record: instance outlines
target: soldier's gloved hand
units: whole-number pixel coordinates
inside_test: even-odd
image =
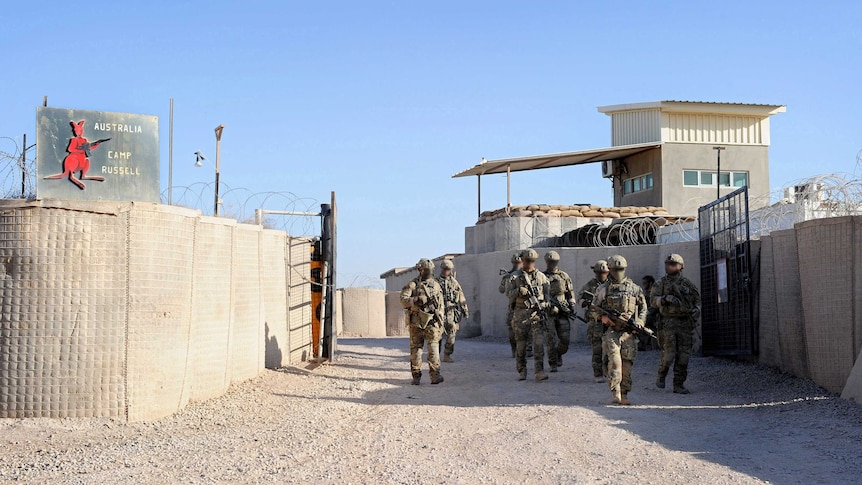
[[[427,302],[428,301],[426,296],[422,295],[415,297],[414,298],[414,302],[419,304],[420,305],[425,305]]]
[[[529,294],[529,289],[526,287],[523,286],[519,288],[519,294],[522,296],[528,296]]]
[[[673,295],[666,295],[662,297],[662,301],[670,304],[677,305],[680,303],[680,299]]]
[[[550,312],[552,315],[556,315],[560,312],[559,311],[558,307],[554,306],[551,306]]]
[[[552,308],[549,302],[542,302],[539,304],[539,308],[544,311],[546,311]]]
[[[569,306],[571,312],[574,313],[574,309],[576,308],[576,304],[574,299],[572,299],[567,302]]]
[[[698,307],[695,308],[691,310],[691,315],[694,320],[696,320],[700,317],[701,311],[702,310]]]
[[[632,313],[630,312],[624,312],[620,314],[620,319],[624,321],[628,321],[632,316]]]

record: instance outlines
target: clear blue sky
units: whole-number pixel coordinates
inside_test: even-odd
[[[788,112],[772,118],[771,179],[774,189],[796,179],[826,172],[852,172],[862,143],[860,96],[862,56],[862,5],[858,2],[745,1],[704,2],[645,2],[407,2],[261,2],[122,2],[8,2],[0,11],[4,75],[0,81],[0,136],[35,136],[35,108],[47,94],[50,106],[160,115],[162,187],[168,186],[168,98],[175,98],[175,186],[211,181],[212,169],[193,168],[195,149],[214,159],[214,126],[226,124],[222,145],[222,180],[233,187],[245,187],[254,192],[288,191],[325,202],[335,189],[340,209],[340,285],[427,257],[463,250],[463,228],[476,222],[475,178],[453,179],[449,176],[486,158],[491,159],[609,146],[609,119],[594,109],[600,105],[672,99],[786,104]],[[514,175],[513,203],[611,203],[610,188],[595,165]],[[483,209],[505,206],[505,177],[496,176],[483,179]]]

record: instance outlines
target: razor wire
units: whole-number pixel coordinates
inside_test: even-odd
[[[301,197],[291,192],[269,191],[255,192],[243,187],[233,188],[222,182],[219,186],[220,216],[234,219],[243,223],[255,224],[255,209],[261,209],[277,211],[316,213],[320,211],[320,204],[315,198]],[[173,191],[173,205],[199,210],[204,214],[212,215],[215,201],[214,182],[199,182],[186,186],[176,186],[164,189],[161,195],[162,203],[166,203],[168,192]],[[313,237],[319,235],[320,221],[316,218],[310,217],[265,215],[262,224],[266,228],[282,230],[296,237]]]
[[[35,159],[24,157],[22,161],[22,149],[17,140],[10,137],[0,137],[0,197],[7,199],[30,199],[35,198],[36,172]]]

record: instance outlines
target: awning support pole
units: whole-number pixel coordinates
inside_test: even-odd
[[[478,189],[477,194],[477,218],[482,216],[481,215],[481,175],[477,174]]]
[[[509,215],[511,206],[511,180],[510,182],[511,169],[510,171],[511,165],[507,163],[507,204],[506,209],[507,215]]]

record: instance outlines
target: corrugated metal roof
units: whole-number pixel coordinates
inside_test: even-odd
[[[681,103],[702,104],[715,105],[713,104],[726,105],[751,106],[766,107],[771,107],[775,108],[780,107],[784,107],[783,105],[779,105],[756,103],[730,102],[703,101],[687,100],[663,100],[659,102],[666,103]]]
[[[596,109],[601,113],[610,114],[625,111],[652,109],[657,109],[673,111],[679,111],[685,105],[692,109],[699,111],[706,110],[711,107],[717,108],[723,106],[727,109],[736,112],[752,112],[764,116],[768,116],[786,111],[786,107],[782,105],[724,102],[700,101],[669,100],[660,101],[620,104],[614,105],[600,106]]]
[[[661,143],[652,142],[640,144],[611,147],[573,152],[515,158],[486,161],[454,175],[453,178],[463,177],[473,175],[482,175],[506,173],[508,169],[512,172],[585,164],[623,158],[652,149],[661,148]]]

